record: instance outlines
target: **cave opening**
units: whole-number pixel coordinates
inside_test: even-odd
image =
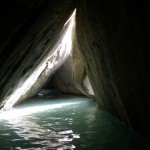
[[[61,35],[59,39],[56,43],[53,48],[42,60],[39,64],[29,76],[24,80],[20,80],[19,84],[18,85],[14,91],[4,99],[3,104],[4,105],[2,109],[0,110],[2,111],[11,109],[13,106],[14,105],[21,102],[30,97],[36,96],[28,93],[30,93],[30,91],[34,91],[34,88],[42,89],[43,86],[45,86],[46,88],[47,80],[50,80],[48,83],[50,86],[51,87],[51,79],[55,74],[67,60],[70,55],[71,58],[72,52],[72,37],[73,29],[75,25],[75,18],[76,10],[74,10],[74,11],[64,25]],[[44,96],[43,95],[45,94],[42,92],[44,89],[42,90],[41,90],[39,94],[37,92],[36,94]],[[54,91],[51,89],[52,90],[45,89],[46,92],[47,91]],[[50,94],[52,94],[53,95],[55,93],[50,92]],[[86,83],[90,84],[89,81]],[[87,77],[86,75],[86,79],[87,81]],[[59,86],[55,88],[59,88]],[[89,86],[90,85],[86,86],[89,87]]]

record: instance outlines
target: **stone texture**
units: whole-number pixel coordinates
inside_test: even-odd
[[[74,4],[72,0],[68,1],[52,0],[54,1],[41,0],[37,2],[36,0],[30,1],[28,0],[24,2],[18,1],[14,1],[11,6],[11,2],[6,1],[6,3],[2,4],[1,7],[7,7],[0,15],[2,15],[0,22],[1,28],[1,32],[0,30],[1,35],[0,44],[1,44],[0,51],[1,56],[0,67],[1,68],[0,77],[2,79],[0,83],[1,97],[0,99],[4,99],[13,93],[13,92],[18,86],[20,84],[28,78],[28,77],[39,64],[42,60],[42,58],[46,56],[49,51],[53,49],[54,46],[60,37],[62,29],[66,21],[74,10]],[[34,92],[31,91],[30,95],[36,94],[36,91]],[[9,6],[11,7],[9,11]]]
[[[143,44],[144,39],[144,35],[141,24],[141,15],[145,14],[140,10],[143,6],[145,2],[139,2],[139,0],[136,4],[128,1],[123,1],[123,0],[115,2],[110,0],[102,1],[94,0],[92,1],[89,0],[85,1],[78,1],[77,10],[77,38],[82,52],[85,58],[87,63],[87,67],[88,75],[91,81],[97,101],[102,108],[112,113],[119,118],[135,129],[143,135],[149,137],[150,133],[149,124],[150,113],[149,111],[150,101],[149,80],[148,69],[145,65],[146,63],[148,67],[148,60],[145,56],[146,50]]]
[[[72,50],[67,60],[63,65],[57,72],[52,79],[53,80],[48,79],[51,80],[46,84],[48,84],[47,87],[53,84],[54,87],[59,89],[60,91],[64,93],[77,94],[81,94],[85,95],[89,97],[94,97],[94,93],[92,88],[87,74],[84,60],[78,46],[76,36],[75,23],[74,26],[72,33]]]
[[[78,94],[76,95],[80,94],[79,95],[82,93],[78,90],[77,89],[74,84],[73,75],[73,71],[72,56],[69,56],[69,58],[67,60],[59,70],[55,73],[53,77],[48,84],[51,85],[51,84],[56,88],[60,90],[61,92],[69,94]]]
[[[85,61],[83,56],[81,52],[80,51],[79,46],[77,42],[76,32],[76,28],[74,28],[74,33],[72,37],[73,43],[73,77],[76,88],[81,91],[84,95],[91,97],[94,95],[93,88],[92,90],[91,84],[88,77],[86,69]]]
[[[100,107],[110,112],[123,121],[143,136],[150,139],[150,126],[149,122],[150,114],[150,70],[150,51],[149,43],[150,39],[149,32],[149,17],[150,12],[149,5],[144,1],[136,0],[138,1],[121,0],[117,1],[107,0],[81,0],[77,0],[77,15],[76,19],[77,23],[76,29],[79,48],[80,51],[84,57],[86,69],[89,79],[93,88],[96,99]],[[42,59],[56,42],[60,36],[61,30],[65,22],[75,7],[74,0],[40,0],[37,2],[36,0],[16,1],[18,0],[12,1],[5,0],[0,6],[0,53],[1,57],[0,62],[0,88],[1,92],[0,99],[11,94],[11,93],[22,78],[26,78],[36,67]],[[83,79],[79,78],[76,78],[81,88]],[[85,71],[83,69],[80,73],[83,75]]]

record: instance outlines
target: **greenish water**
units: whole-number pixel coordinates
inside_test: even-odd
[[[36,97],[10,111],[6,113],[0,113],[0,150],[65,150],[75,150],[73,149],[82,150],[140,150],[149,149],[147,143],[117,120],[111,115],[99,109],[94,101],[88,98],[70,97],[54,99],[46,97]]]

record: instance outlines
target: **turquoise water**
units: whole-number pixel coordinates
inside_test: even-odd
[[[130,130],[108,113],[105,112],[98,108],[96,103],[92,99],[80,97],[69,97],[57,98],[39,97],[34,98],[23,104],[6,113],[0,113],[0,150],[75,150],[73,149],[82,150],[143,150],[149,149],[147,143],[132,131]]]

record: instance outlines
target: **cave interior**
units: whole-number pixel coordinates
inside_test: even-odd
[[[143,137],[150,140],[150,125],[149,121],[150,115],[150,76],[149,23],[150,13],[149,5],[144,1],[136,0],[138,1],[121,0],[117,1],[107,0],[62,0],[32,0],[20,1],[16,0],[12,1],[6,0],[0,2],[0,73],[0,108],[3,109],[6,103],[16,90],[20,88],[34,72],[38,75],[33,76],[32,81],[35,80],[34,84],[26,89],[26,91],[18,96],[12,106],[38,94],[42,88],[50,88],[54,86],[64,93],[79,95],[85,95],[89,97],[94,97],[100,107],[104,110],[109,112]],[[72,40],[72,47],[67,49],[73,50],[69,53],[65,52],[60,52],[61,49],[65,49],[62,44],[63,38],[70,26],[71,22],[69,18],[76,9],[76,13],[71,30],[70,36],[67,41]],[[55,67],[48,65],[56,61],[60,62]],[[35,71],[42,66],[44,69],[40,72]],[[45,62],[44,66],[40,65]]]

